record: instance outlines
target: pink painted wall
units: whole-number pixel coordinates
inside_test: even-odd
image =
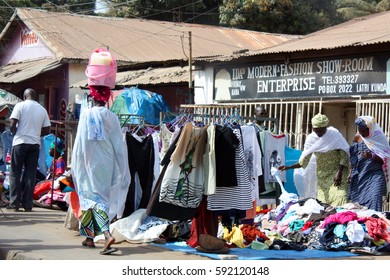
[[[67,64],[55,69],[31,78],[25,81],[15,84],[0,84],[0,87],[22,98],[24,90],[29,87],[34,88],[39,95],[44,95],[46,100],[44,105],[48,111],[51,119],[61,119],[63,114],[63,108],[67,105],[69,88],[69,68]],[[26,61],[36,60],[45,58],[49,59],[53,59],[56,57],[33,32],[21,21],[18,26],[10,37],[11,39],[6,48],[4,56],[1,59],[1,65]]]
[[[55,58],[55,56],[32,31],[21,22],[20,21],[20,24],[11,36],[12,40],[6,47],[6,54],[1,60],[2,65],[24,61],[29,60],[34,60],[42,58]]]

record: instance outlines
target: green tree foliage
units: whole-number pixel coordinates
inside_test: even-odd
[[[58,12],[67,12],[81,14],[87,14],[91,15],[94,14],[95,6],[95,2],[88,0],[53,0],[49,1],[44,1],[41,7],[47,10]]]
[[[219,2],[218,0],[194,0],[190,1],[186,0],[136,0],[132,1],[120,0],[112,0],[110,3],[110,8],[106,15],[116,17],[142,18],[167,21],[199,23],[208,24],[219,24],[219,14],[218,10]]]
[[[42,0],[0,0],[2,4],[0,8],[0,29],[2,30],[6,25],[6,24],[13,14],[16,8],[20,7],[37,8],[53,11],[62,12],[67,12],[85,14],[94,14],[95,4],[92,0],[72,0],[68,1],[62,0],[54,0],[50,1]]]
[[[390,0],[378,0],[374,1],[366,0],[337,0],[335,4],[338,12],[342,17],[346,21],[354,18],[390,10]]]
[[[0,26],[1,30],[4,28],[8,21],[11,17],[17,7],[34,7],[36,8],[41,6],[45,1],[23,0],[19,1],[11,0],[1,0],[2,5],[0,7]]]
[[[390,0],[98,0],[105,3],[108,8],[104,13],[96,11],[99,15],[117,17],[130,17],[169,21],[217,25],[273,33],[296,34],[307,34],[342,22],[357,17],[390,10]],[[4,4],[0,5],[0,28],[3,29],[17,7],[27,7],[40,8],[52,11],[85,14],[95,14],[95,2],[90,0],[0,0]]]
[[[221,24],[238,28],[274,33],[295,34],[307,34],[335,24],[341,22],[335,9],[334,1],[330,0],[243,0],[239,1],[231,0],[224,0],[220,8],[220,20]]]

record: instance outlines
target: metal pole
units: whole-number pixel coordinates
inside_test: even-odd
[[[192,82],[193,84],[192,77],[192,34],[190,30],[189,32],[189,103],[192,104],[192,89],[193,87]]]
[[[55,133],[54,146],[53,164],[52,185],[51,183],[51,197],[50,204],[51,208],[53,204],[53,198],[54,186],[56,170],[56,157],[57,153],[56,148],[57,140],[58,128],[58,124],[56,123]]]

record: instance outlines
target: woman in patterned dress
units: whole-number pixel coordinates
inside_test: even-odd
[[[311,119],[313,132],[307,137],[302,154],[298,162],[290,166],[280,166],[279,170],[286,170],[294,168],[307,167],[313,154],[315,157],[317,184],[317,199],[323,203],[329,204],[333,206],[341,206],[347,202],[348,189],[348,185],[347,181],[349,164],[349,145],[343,136],[336,128],[329,126],[329,120],[327,116],[321,114],[317,114]]]

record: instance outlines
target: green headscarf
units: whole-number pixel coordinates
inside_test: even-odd
[[[54,149],[55,148],[57,152],[61,155],[62,155],[64,147],[65,147],[64,144],[64,142],[60,139],[58,137],[57,141],[57,144],[55,145],[53,141],[50,145],[50,148]]]
[[[329,122],[329,120],[327,116],[319,113],[318,114],[314,116],[311,120],[312,126],[314,128],[323,128],[328,126]]]

